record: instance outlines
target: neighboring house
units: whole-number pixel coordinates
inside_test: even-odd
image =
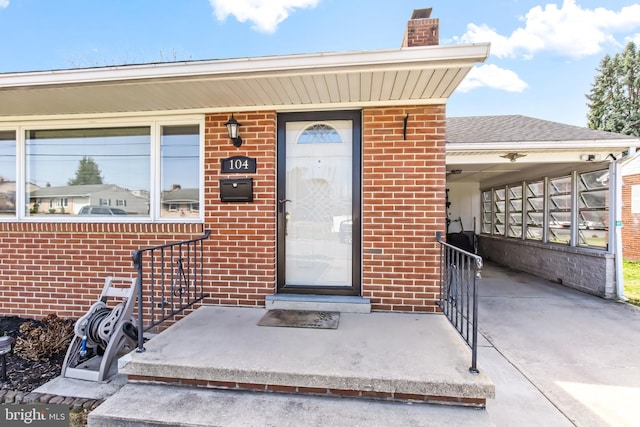
[[[640,152],[636,152],[631,157],[622,167],[623,184],[622,191],[622,235],[623,257],[628,260],[635,261],[640,261]]]
[[[197,188],[191,189],[183,189],[178,186],[171,190],[162,193],[162,209],[166,214],[168,216],[199,216],[199,191]]]
[[[478,234],[479,254],[485,258],[575,288],[609,298],[622,295],[621,282],[617,277],[622,243],[617,235],[620,220],[614,213],[622,197],[616,172],[623,159],[622,153],[640,144],[640,138],[590,129],[517,115],[507,116],[454,117],[447,119],[447,181],[450,225],[448,231],[473,230]],[[637,234],[630,221],[621,231],[623,241],[635,241]],[[633,182],[625,177],[625,188]]]
[[[88,291],[97,296],[106,275],[134,273],[131,258],[132,250],[201,236],[207,228],[212,236],[204,243],[207,275],[204,285],[208,304],[264,306],[266,297],[296,294],[314,302],[326,295],[354,298],[370,304],[372,310],[437,312],[439,249],[435,232],[445,232],[445,142],[446,102],[472,67],[489,56],[489,44],[442,46],[438,45],[438,20],[418,12],[408,25],[402,49],[169,63],[8,74],[0,74],[0,128],[3,142],[16,147],[16,164],[23,164],[18,181],[54,182],[66,178],[80,159],[89,158],[120,188],[150,189],[146,214],[94,218],[22,212],[0,218],[0,241],[19,241],[26,256],[16,257],[14,246],[0,244],[0,257],[13,259],[0,276],[0,303],[5,314],[40,316],[54,312],[63,317],[79,317],[87,311]],[[232,118],[241,124],[240,139],[230,140],[226,125]],[[38,293],[39,302],[16,300],[11,292]],[[42,205],[63,196],[46,192],[36,196]],[[179,183],[184,190],[166,194],[162,183]],[[16,205],[31,203],[18,192]],[[239,158],[243,160],[226,166],[223,160]],[[37,156],[47,148],[48,156]]]
[[[92,185],[77,185],[40,188],[30,193],[30,215],[35,216],[45,214],[63,214],[78,215],[81,209],[86,206],[102,206],[118,208],[124,210],[130,215],[147,215],[149,211],[149,201],[133,194],[129,191],[116,185],[106,184],[96,184]]]
[[[0,178],[0,215],[7,215],[14,216],[16,213],[15,201],[16,199],[16,181],[5,181]],[[38,186],[28,183],[27,186],[27,191],[30,192],[35,190],[39,188]]]

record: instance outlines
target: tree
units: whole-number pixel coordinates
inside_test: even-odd
[[[75,179],[69,179],[67,183],[69,185],[103,184],[103,177],[101,176],[101,172],[98,166],[93,159],[93,158],[85,156],[80,161],[77,169],[75,175]]]
[[[602,60],[589,95],[585,96],[589,99],[588,128],[603,130],[629,135],[640,136],[640,53],[634,42],[629,42],[622,53],[618,53],[611,57],[607,54]]]

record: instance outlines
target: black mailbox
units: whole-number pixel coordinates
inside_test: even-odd
[[[231,179],[220,179],[220,198],[222,202],[253,202],[253,178],[233,178]]]

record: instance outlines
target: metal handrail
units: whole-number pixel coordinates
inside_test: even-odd
[[[470,372],[479,373],[477,366],[478,304],[477,281],[480,277],[480,272],[483,265],[482,257],[466,251],[443,241],[441,232],[436,232],[436,238],[440,246],[440,272],[438,305],[442,311],[471,349],[472,357]]]
[[[210,295],[204,293],[203,275],[204,265],[203,241],[210,237],[210,230],[205,230],[204,235],[198,238],[135,250],[132,254],[133,263],[138,275],[138,320],[137,339],[138,343],[137,352],[145,352],[143,333],[186,310]],[[146,288],[149,293],[149,322],[145,325],[144,318],[145,301],[143,297]],[[144,254],[148,254],[147,270],[145,271]],[[156,295],[162,299],[158,303],[155,299]]]

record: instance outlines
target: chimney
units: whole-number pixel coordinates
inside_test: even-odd
[[[415,9],[410,20],[408,22],[406,32],[403,40],[402,47],[430,46],[435,45],[439,45],[439,19],[430,17],[433,8],[428,8],[426,9]]]

